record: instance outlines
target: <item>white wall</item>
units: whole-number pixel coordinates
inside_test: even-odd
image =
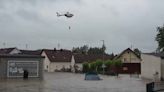
[[[141,62],[140,58],[138,58],[135,54],[130,51],[127,51],[125,52],[121,55],[119,59],[120,59],[124,62],[122,63],[140,63]]]
[[[164,81],[164,59],[162,59],[162,60],[161,64],[162,62],[161,68],[162,78]]]
[[[50,66],[49,72],[54,72],[57,68],[57,70],[61,70],[63,67],[64,66],[66,68],[70,68],[71,63],[69,62],[52,62],[51,61]]]
[[[49,72],[50,70],[50,62],[47,56],[44,51],[43,51],[41,55],[41,56],[45,56],[45,58],[43,62],[44,70]]]
[[[154,75],[157,71],[159,74],[159,79],[161,79],[161,59],[162,58],[158,57],[152,55],[142,54],[141,57],[142,58],[141,65],[141,77],[149,79],[154,79]]]
[[[78,65],[78,70],[82,71],[83,69],[82,63],[76,63],[77,67]]]
[[[20,50],[19,50],[16,48],[14,49],[9,53],[12,54],[16,54],[21,53]]]

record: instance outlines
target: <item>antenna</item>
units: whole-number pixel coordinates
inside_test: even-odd
[[[58,49],[60,49],[60,43],[58,43],[57,46]]]
[[[28,44],[25,45],[26,51],[28,48]]]
[[[4,41],[3,46],[5,49],[6,47],[6,43]]]
[[[132,51],[133,46],[131,44],[130,48]]]

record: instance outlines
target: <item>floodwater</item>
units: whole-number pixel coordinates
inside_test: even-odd
[[[83,74],[62,73],[61,73],[45,73],[44,75],[44,79],[43,81],[35,80],[14,80],[0,81],[0,92],[146,92],[146,83],[150,82],[147,80],[142,80],[138,78],[132,78],[128,75],[120,75],[119,78],[112,76],[106,76],[100,75],[100,77],[104,80],[94,81],[88,81],[84,80],[85,75]]]

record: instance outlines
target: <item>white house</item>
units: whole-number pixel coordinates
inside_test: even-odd
[[[71,63],[72,53],[71,51],[62,49],[58,50],[54,49],[55,50],[51,49],[43,49],[41,55],[41,56],[45,56],[44,65],[44,70],[49,72],[53,72],[62,70],[63,68],[66,69],[70,69],[71,67]]]
[[[141,64],[141,77],[144,78],[151,79],[155,80],[153,79],[159,80],[164,79],[164,56],[163,54],[155,53],[143,53],[145,54],[141,54],[142,61]]]
[[[59,50],[53,49],[55,50],[51,49],[43,49],[41,55],[42,56],[44,56],[45,57],[44,62],[44,70],[50,72],[61,71],[64,67],[65,69],[69,69],[73,72],[75,72],[75,67],[78,71],[82,71],[83,69],[82,64],[85,62],[89,62],[94,61],[98,59],[103,59],[103,58],[104,56],[104,59],[104,60],[111,59],[111,56],[106,54],[103,56],[104,55],[102,54],[85,54],[77,53],[73,53],[69,50],[65,50],[63,49]]]

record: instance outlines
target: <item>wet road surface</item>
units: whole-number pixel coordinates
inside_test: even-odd
[[[111,76],[99,76],[104,80],[96,81],[85,81],[84,78],[84,74],[80,74],[64,73],[45,73],[43,81],[35,80],[21,80],[23,79],[17,80],[10,80],[6,81],[2,80],[0,82],[0,92],[146,92],[146,83],[150,82],[147,80],[142,80],[138,78],[130,78],[129,75],[120,75],[120,77],[119,78]]]

